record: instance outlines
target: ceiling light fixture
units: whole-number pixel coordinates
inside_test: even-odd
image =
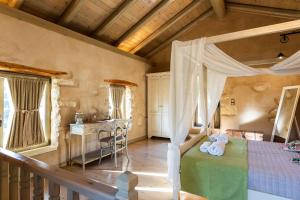
[[[284,54],[280,52],[277,57],[280,61],[281,60],[285,58]]]
[[[286,33],[280,34],[280,42],[283,43],[287,43],[289,41],[289,37],[287,36],[298,34],[300,34],[300,30],[296,31],[294,31]]]

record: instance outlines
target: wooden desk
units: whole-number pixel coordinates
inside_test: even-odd
[[[99,159],[100,157],[100,153],[98,150],[86,153],[86,136],[93,134],[97,134],[101,131],[113,132],[117,129],[116,128],[121,126],[125,124],[123,123],[128,123],[128,120],[121,120],[118,119],[114,120],[110,120],[100,121],[93,123],[74,124],[70,124],[69,151],[69,155],[71,163],[77,163],[82,165],[83,171],[84,173],[85,171],[85,164],[92,162]],[[77,135],[81,136],[81,156],[78,156],[74,158],[72,158],[71,146],[72,146],[72,135]]]

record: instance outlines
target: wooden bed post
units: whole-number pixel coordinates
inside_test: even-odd
[[[208,126],[209,122],[208,121],[208,108],[207,101],[208,103],[207,99],[208,95],[207,97],[208,90],[207,92],[207,67],[205,66],[203,66],[203,81],[204,85],[203,86],[204,92],[204,96],[205,112],[205,131],[207,135],[209,135],[209,131]]]

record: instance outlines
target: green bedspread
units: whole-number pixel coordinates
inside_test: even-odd
[[[247,200],[248,169],[247,146],[247,142],[244,140],[234,139],[230,139],[229,143],[226,146],[225,152],[223,156],[214,156],[200,152],[199,148],[202,143],[208,139],[205,136],[200,142],[185,153],[181,160],[181,184],[182,190],[191,193],[206,197],[210,200]]]

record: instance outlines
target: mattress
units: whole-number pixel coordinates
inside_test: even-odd
[[[184,191],[201,196],[203,196],[210,200],[247,200],[248,169],[247,150],[247,144],[246,140],[242,140],[231,138],[229,143],[226,146],[226,150],[224,156],[212,156],[206,153],[199,152],[199,148],[202,143],[208,139],[204,137],[194,146],[185,153],[182,158],[180,171],[181,179],[181,189]]]
[[[248,141],[248,189],[254,190],[275,195],[284,197],[296,200],[300,200],[300,165],[290,162],[291,158],[300,156],[296,153],[289,152],[282,150],[283,144],[267,142]]]

